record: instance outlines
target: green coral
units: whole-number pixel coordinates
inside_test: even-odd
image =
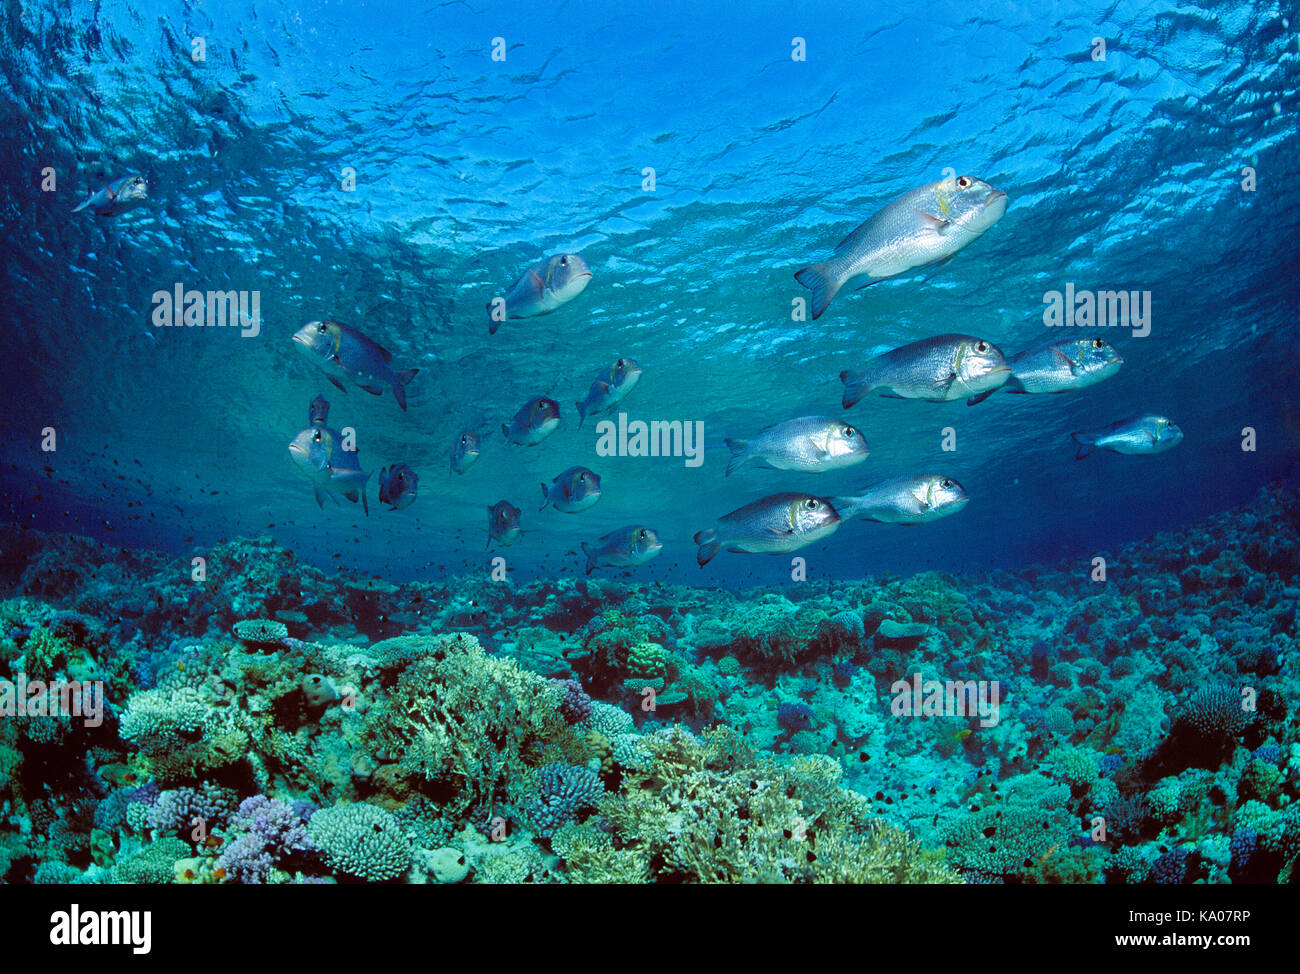
[[[114,882],[126,884],[163,884],[173,882],[175,877],[175,862],[192,854],[189,847],[183,840],[172,836],[163,836],[148,844],[139,852],[119,862],[113,867],[112,874]]]
[[[399,821],[387,810],[364,802],[321,809],[312,816],[308,829],[311,838],[329,867],[345,876],[368,882],[383,882],[402,876],[410,869],[413,851]]]
[[[146,760],[150,769],[161,779],[168,780],[196,775],[201,772],[235,763],[249,753],[251,721],[246,715],[229,706],[218,706],[196,687],[182,686],[174,688],[156,688],[132,694],[120,719],[119,733],[123,740],[134,745]]]
[[[370,753],[396,764],[401,773],[425,781],[428,793],[438,796],[448,815],[459,819],[472,807],[488,808],[505,797],[507,783],[530,769],[556,760],[583,765],[592,754],[584,729],[569,725],[557,711],[563,694],[557,684],[517,666],[513,661],[489,656],[472,635],[400,636],[408,653],[417,660],[401,670],[397,683],[366,712],[361,736]]]
[[[651,641],[643,641],[634,645],[628,650],[625,671],[632,679],[652,679],[665,677],[668,666],[668,653],[662,645]]]
[[[995,806],[964,816],[944,829],[944,842],[948,849],[949,861],[961,870],[1002,877],[1024,876],[1039,868],[1041,859],[1057,854],[1068,846],[1070,827],[1063,814],[1044,807],[999,807]]]
[[[868,817],[865,798],[839,785],[840,768],[835,760],[823,757],[784,766],[756,757],[734,731],[724,727],[706,732],[701,740],[678,728],[644,738],[654,758],[645,769],[630,771],[623,791],[600,803],[611,837],[607,840],[590,830],[567,832],[560,843],[575,882],[639,881],[716,883],[721,882],[956,882],[957,878],[933,853],[925,853],[905,831]]]
[[[811,606],[798,606],[780,595],[768,594],[743,606],[729,621],[734,635],[734,647],[738,652],[754,656],[765,662],[797,663],[815,655],[826,648],[817,638],[829,616],[825,611]]]

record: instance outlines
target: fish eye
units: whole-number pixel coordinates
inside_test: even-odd
[[[948,489],[953,486],[952,481],[946,478],[940,481],[941,488]]]
[[[974,347],[976,351],[982,353],[988,351],[989,347],[988,343],[982,340],[975,342]]]
[[[567,266],[567,256],[562,256],[560,259],[560,266]]]
[[[625,367],[627,363],[625,359],[621,358],[616,361],[616,366],[620,368]]]
[[[326,325],[323,321],[319,326],[317,330],[320,334],[325,334],[328,330]]]
[[[313,441],[319,443],[323,437],[321,433],[318,429],[313,435]]]
[[[639,539],[644,539],[648,537],[648,533],[646,529],[640,529],[637,534]]]
[[[815,498],[809,498],[804,502],[804,506],[809,510],[814,510],[818,508],[819,504]]]
[[[972,180],[967,176],[963,175],[957,178],[957,185],[959,189],[968,189],[972,184]]]
[[[1105,348],[1105,341],[1099,338],[1095,338],[1092,342],[1092,347],[1099,350]]]
[[[579,483],[585,483],[587,478],[585,473],[581,473],[583,474],[579,474],[578,479]]]
[[[842,435],[847,438],[852,438],[855,434],[855,429],[851,426],[846,425],[842,431]]]

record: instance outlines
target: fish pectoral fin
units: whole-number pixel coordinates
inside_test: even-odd
[[[337,377],[331,376],[326,377],[341,391],[347,392],[346,388],[343,384]]]
[[[1058,348],[1052,349],[1053,357],[1063,364],[1070,372],[1073,375],[1077,374],[1075,364],[1073,360]]]
[[[944,233],[951,225],[950,221],[942,219],[922,210],[917,210],[918,215],[921,216],[927,226],[936,233]]]
[[[993,394],[997,389],[993,389],[981,393],[968,399],[967,404],[969,406],[975,405],[983,401]]]
[[[957,377],[955,370],[944,379],[937,381],[933,384],[936,389],[940,389],[946,392],[950,391],[953,384]]]
[[[366,391],[374,395],[383,395],[384,389],[381,387],[374,385],[362,385],[361,388]]]

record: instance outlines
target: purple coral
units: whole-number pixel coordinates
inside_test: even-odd
[[[259,794],[243,800],[231,819],[231,830],[243,833],[225,847],[217,863],[233,881],[249,885],[267,882],[272,867],[313,851],[315,847],[307,833],[303,820],[293,806],[279,799],[271,799]]]
[[[557,679],[552,681],[563,690],[564,696],[559,708],[560,713],[570,724],[576,724],[590,717],[593,711],[592,700],[578,681],[570,679]]]
[[[186,787],[162,791],[150,809],[147,822],[148,826],[158,832],[182,834],[185,838],[199,818],[207,829],[225,822],[230,816],[235,795],[233,791],[210,783],[203,783],[198,788]]]

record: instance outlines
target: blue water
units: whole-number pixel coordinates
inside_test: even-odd
[[[658,3],[150,2],[10,3],[0,14],[0,395],[0,686],[24,672],[107,683],[108,721],[100,730],[0,721],[0,882],[249,881],[460,881],[434,849],[470,857],[473,881],[660,881],[823,880],[784,793],[855,850],[867,827],[786,761],[827,754],[871,814],[910,831],[943,881],[1275,882],[1300,869],[1295,707],[1300,512],[1300,14],[1279,3]],[[1097,330],[1125,359],[1117,376],[1079,392],[935,403],[870,397],[844,411],[840,375],[885,350],[942,333],[975,334],[1011,354],[1065,334],[1043,324],[1044,296],[1067,288],[1150,292],[1150,334]],[[839,295],[816,321],[794,312],[809,293],[793,278],[874,212],[949,170],[981,178],[1010,196],[1006,216],[951,260]],[[808,583],[792,581],[792,558],[725,552],[700,568],[693,536],[739,506],[786,490],[835,497],[895,476],[928,473],[958,479],[971,501],[954,516],[912,528],[853,521],[803,550]],[[781,762],[763,823],[795,852],[718,873],[675,844],[728,823],[653,829],[662,782],[707,764],[717,809],[755,772],[737,746],[656,736],[673,723],[698,735],[719,726]],[[318,394],[330,400],[330,427],[355,431],[363,471],[404,461],[420,476],[418,500],[404,511],[352,503],[318,502],[287,451]],[[574,402],[621,355],[645,370],[621,408],[632,419],[704,424],[705,459],[598,456],[595,422],[579,427]],[[815,475],[745,467],[728,478],[725,439],[818,413],[862,428],[872,455],[853,469]],[[290,341],[306,322],[330,317],[360,329],[415,375],[404,412],[391,395],[335,389]],[[544,256],[578,252],[594,273],[584,293],[554,313],[488,329],[484,307]],[[913,675],[1003,685],[1004,722],[896,720],[897,683]],[[261,330],[155,327],[152,295],[177,288],[258,292]],[[1157,456],[1076,455],[1072,436],[1142,412],[1169,416],[1185,438]],[[585,576],[580,545],[630,523],[656,528],[665,549],[648,565]],[[602,500],[579,515],[539,509],[539,485],[580,463],[602,476]],[[258,807],[275,802],[274,872],[255,847],[193,844],[178,826],[200,804],[226,840],[251,841]],[[497,782],[442,768],[420,722],[440,714],[459,729],[455,757],[501,752]],[[561,403],[562,427],[535,448],[505,444],[499,427],[539,394]],[[134,172],[148,180],[147,202],[111,219],[72,209],[111,180]],[[344,863],[329,828],[369,836],[372,815],[398,851]],[[524,511],[519,542],[487,550],[486,510],[506,499]],[[493,431],[467,475],[448,471],[448,449],[463,428]],[[248,639],[234,624],[266,616],[290,634]],[[546,677],[577,681],[552,713]],[[471,638],[434,652],[425,636],[455,631]],[[1243,685],[1263,701],[1248,719],[1234,705]],[[664,695],[666,713],[644,710],[644,684]],[[490,583],[491,557],[504,556],[510,584]],[[495,813],[509,819],[510,843],[496,847]],[[535,741],[511,736],[561,713]],[[1111,841],[1090,835],[1097,814],[1113,825]],[[984,828],[1008,810],[996,850]],[[682,749],[661,766],[649,745]],[[187,725],[201,691],[202,733]]]
[[[1086,553],[1224,508],[1296,469],[1296,216],[1299,198],[1296,31],[1277,4],[1058,6],[1052,14],[1010,3],[976,13],[968,4],[793,5],[665,4],[618,13],[600,5],[231,4],[77,4],[71,17],[29,3],[5,19],[1,201],[6,231],[4,498],[24,523],[168,548],[263,532],[310,558],[405,575],[481,567],[486,506],[505,497],[524,509],[525,538],[508,554],[529,577],[580,569],[576,543],[635,520],[656,526],[669,545],[646,575],[698,579],[690,536],[739,504],[788,488],[828,494],[925,468],[958,477],[974,500],[961,516],[911,532],[856,523],[805,554],[822,574],[1009,565]],[[949,330],[978,334],[1013,352],[1051,336],[1041,323],[1043,293],[1075,286],[1152,291],[1153,329],[1146,339],[1107,330],[1127,362],[1118,377],[1075,396],[994,398],[977,407],[870,399],[845,415],[863,427],[873,454],[864,467],[819,478],[756,470],[725,480],[722,440],[799,414],[840,412],[838,373],[886,347]],[[1011,196],[1005,219],[950,262],[839,297],[818,322],[791,322],[792,275],[892,198],[949,167],[979,175]],[[319,391],[333,401],[332,423],[357,428],[364,469],[405,460],[422,476],[419,504],[399,514],[317,505],[284,449]],[[639,358],[646,376],[625,404],[632,418],[702,420],[713,449],[699,470],[675,461],[595,458],[592,425],[577,432],[573,408],[600,367],[621,354]],[[294,354],[288,336],[309,319],[331,316],[356,324],[420,374],[409,388],[410,412],[358,391],[340,394]],[[580,250],[595,272],[593,285],[566,310],[487,333],[482,306],[543,254]],[[154,329],[149,296],[177,284],[261,291],[262,334]],[[447,474],[445,453],[460,426],[496,427],[534,394],[551,394],[569,410],[562,429],[538,449],[506,448],[497,435],[469,476]],[[1169,414],[1187,433],[1178,450],[1155,459],[1104,458],[1075,463],[1067,434],[1147,410]],[[606,478],[602,503],[580,517],[535,512],[536,485],[580,461]],[[130,170],[147,175],[149,206],[108,222],[68,211],[109,178]],[[712,578],[780,579],[783,559],[717,561]],[[57,453],[36,450],[44,426],[60,432]],[[1239,450],[1244,425],[1259,430],[1258,453]],[[957,453],[940,452],[940,429],[958,430]],[[42,167],[56,170],[57,192],[40,192]],[[806,38],[807,61],[791,60],[792,36]],[[207,61],[190,60],[194,36],[206,38]],[[1241,167],[1255,168],[1258,189],[1241,190]],[[1093,37],[1106,38],[1106,61],[1091,60]],[[343,167],[356,169],[356,191],[341,190]],[[490,59],[496,36],[506,38],[505,63]],[[656,170],[655,192],[642,191],[643,168]]]

